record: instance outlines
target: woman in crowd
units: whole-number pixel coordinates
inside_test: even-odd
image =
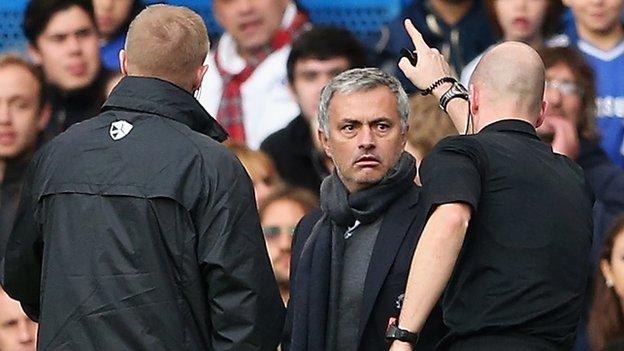
[[[594,300],[589,319],[589,333],[591,346],[593,351],[624,350],[624,312],[622,306],[622,300],[624,296],[624,216],[620,216],[614,222],[604,241],[600,254],[600,269],[595,280]]]
[[[289,298],[289,281],[292,235],[297,224],[302,217],[309,211],[318,205],[318,199],[314,194],[307,190],[301,188],[281,187],[265,199],[259,209],[260,218],[265,239],[269,255],[280,291],[283,300],[286,305]]]
[[[96,17],[97,24],[101,39],[101,58],[103,66],[107,69],[116,72],[120,71],[118,54],[124,45],[129,24],[132,20],[145,6],[141,0],[93,0],[93,5]]]
[[[265,198],[282,183],[272,160],[267,154],[259,150],[253,150],[243,144],[234,142],[229,142],[225,144],[237,157],[241,162],[249,175],[253,183],[257,206],[260,206]]]
[[[531,46],[537,50],[544,46],[556,45],[556,39],[548,40],[546,39],[556,33],[560,26],[560,17],[562,9],[562,5],[560,0],[487,0],[486,2],[492,23],[494,31],[500,41],[518,41],[523,42]],[[482,55],[479,55],[464,68],[461,74],[461,82],[467,86],[470,78],[474,70]]]

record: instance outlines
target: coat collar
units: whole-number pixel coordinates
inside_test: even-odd
[[[402,243],[406,235],[418,212],[413,207],[417,204],[419,196],[419,188],[415,184],[407,193],[390,206],[384,215],[379,231],[378,237],[374,246],[364,286],[364,293],[362,305],[358,339],[356,340],[361,340],[363,331],[369,319],[380,291]]]
[[[222,143],[227,137],[227,133],[190,93],[172,83],[157,78],[147,77],[125,76],[113,90],[101,110],[120,109],[156,114],[176,121],[185,124],[195,131],[205,134]]]
[[[537,134],[535,127],[528,122],[523,120],[515,119],[503,119],[490,124],[484,127],[479,133],[496,132],[507,132],[518,133],[526,135],[535,139],[540,140]]]

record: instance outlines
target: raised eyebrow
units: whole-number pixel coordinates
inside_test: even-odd
[[[389,118],[385,117],[378,117],[380,118],[373,119],[370,123],[372,124],[385,123],[392,124],[392,122]]]

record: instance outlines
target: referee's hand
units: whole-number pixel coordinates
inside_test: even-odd
[[[414,45],[417,56],[417,66],[412,66],[408,59],[404,57],[400,59],[398,65],[408,79],[420,90],[424,90],[441,77],[452,77],[450,66],[445,60],[443,56],[437,49],[429,47],[425,42],[422,36],[414,26],[410,20],[406,19],[404,23],[406,29]]]

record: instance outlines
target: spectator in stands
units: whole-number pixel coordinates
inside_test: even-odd
[[[233,140],[246,143],[253,149],[257,149],[262,141],[271,133],[287,125],[299,112],[297,104],[288,91],[286,76],[286,62],[293,40],[308,27],[307,17],[296,9],[296,5],[291,0],[213,0],[213,12],[216,20],[226,30],[213,51],[207,57],[208,71],[204,78],[205,82],[198,98],[207,111],[215,117],[225,128]]]
[[[98,28],[100,35],[101,50],[100,50],[102,65],[107,69],[111,71],[118,72],[120,68],[119,63],[119,52],[124,46],[128,28],[131,21],[145,6],[141,0],[92,0],[93,6]]]
[[[234,142],[227,142],[226,145],[237,157],[241,162],[252,180],[257,205],[260,206],[265,198],[272,193],[274,189],[283,183],[279,176],[272,160],[267,154],[259,150],[253,150],[243,144]]]
[[[544,48],[540,53],[546,68],[546,87],[544,99],[548,102],[544,124],[537,129],[541,139],[551,143],[554,151],[563,154],[576,161],[583,169],[589,184],[596,198],[594,213],[594,238],[591,259],[592,263],[596,263],[599,249],[607,227],[616,215],[624,211],[624,171],[611,162],[600,147],[598,130],[596,124],[595,95],[594,80],[591,68],[582,56],[571,48]]]
[[[624,8],[624,0],[595,1],[579,0],[563,0],[564,4],[571,8],[574,15],[576,31],[569,31],[564,41],[578,48],[583,54],[595,72],[596,84],[597,123],[601,134],[601,145],[611,160],[617,165],[624,168],[624,125],[621,121],[624,117],[624,29],[620,16]]]
[[[624,253],[624,216],[620,216],[613,224],[606,237],[600,252],[600,269],[594,282],[594,297],[589,322],[589,332],[592,351],[618,351],[624,349],[624,311],[623,307],[624,295]]]
[[[0,351],[36,351],[37,330],[38,328],[37,323],[33,322],[24,312],[19,302],[10,298],[4,290],[0,287]]]
[[[259,208],[259,214],[268,252],[283,301],[287,304],[289,297],[289,281],[292,237],[295,227],[302,217],[312,209],[318,205],[318,198],[308,190],[300,188],[281,187],[267,197]]]
[[[407,135],[407,142],[405,148],[416,160],[418,166],[427,154],[431,151],[437,142],[445,137],[458,134],[456,130],[447,114],[440,109],[438,100],[432,96],[423,96],[419,94],[414,94],[410,99],[410,113],[408,123],[409,127]]]
[[[0,55],[0,261],[4,256],[5,247],[16,213],[26,167],[39,143],[41,134],[45,128],[50,118],[51,108],[46,102],[46,95],[43,88],[43,77],[40,70],[19,56],[8,54]]]
[[[106,97],[112,74],[102,68],[99,53],[99,40],[93,8],[90,0],[33,0],[27,5],[23,25],[24,32],[28,40],[28,51],[34,62],[42,67],[46,80],[50,87],[50,97],[53,110],[52,118],[46,132],[51,137],[65,130],[68,126],[94,116],[98,113]]]
[[[383,56],[390,56],[394,66],[400,54],[400,49],[404,47],[411,47],[412,43],[406,33],[403,24],[404,18],[410,18],[416,27],[423,36],[427,44],[438,49],[450,63],[457,76],[466,64],[493,44],[495,40],[490,27],[484,24],[488,22],[488,14],[482,0],[423,0],[413,2],[403,10],[402,14],[389,24],[390,36]],[[416,87],[397,70],[396,76],[400,78],[403,85],[408,92],[413,92]]]
[[[487,0],[486,4],[491,17],[495,35],[502,41],[518,41],[523,42],[538,50],[545,46],[551,46],[556,44],[556,40],[547,40],[556,33],[560,26],[560,18],[562,10],[562,5],[560,0]],[[461,72],[461,82],[467,87],[471,75],[482,56],[482,54],[473,59]]]
[[[289,184],[306,188],[318,194],[322,179],[328,175],[332,168],[332,162],[325,154],[317,137],[318,124],[317,113],[321,90],[333,77],[350,68],[365,66],[364,49],[348,30],[331,27],[316,27],[301,35],[294,43],[287,61],[287,73],[289,88],[298,104],[302,113],[284,128],[270,135],[261,145],[261,149],[266,152],[273,158],[279,174]]]

